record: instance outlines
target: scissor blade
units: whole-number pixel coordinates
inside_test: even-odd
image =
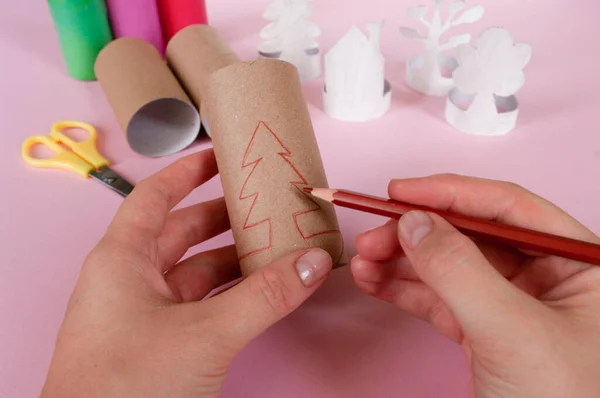
[[[108,167],[104,167],[99,170],[90,172],[90,176],[98,181],[110,189],[114,191],[124,197],[126,197],[131,193],[134,188],[135,187]]]

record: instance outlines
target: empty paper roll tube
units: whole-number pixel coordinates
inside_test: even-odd
[[[105,0],[109,11],[111,24],[115,38],[124,37],[137,37],[145,40],[154,45],[162,56],[164,54],[165,46],[156,0]]]
[[[48,0],[48,5],[58,36],[62,53],[70,76],[80,80],[95,80],[94,65],[99,52],[114,38],[107,13],[107,9],[104,0],[89,0],[84,2],[80,0]]]
[[[193,143],[199,134],[201,121],[198,112],[172,72],[154,46],[139,38],[121,38],[112,42],[102,50],[97,59],[95,68],[98,79],[121,127],[125,132],[131,148],[136,152],[146,156],[165,156],[181,151]]]
[[[208,24],[208,18],[205,0],[157,0],[157,4],[159,9],[165,39],[168,43],[173,36],[186,27],[195,24]]]
[[[238,57],[230,48],[214,28],[206,25],[195,25],[184,28],[172,38],[167,47],[166,54],[169,65],[192,99],[202,115],[202,106],[201,89],[210,74],[224,67],[231,65],[240,61]],[[205,124],[205,129],[210,134]]]
[[[203,88],[203,109],[210,123],[214,149],[217,160],[233,233],[243,274],[247,275],[285,254],[304,248],[318,247],[330,253],[335,267],[346,264],[343,240],[339,228],[335,210],[331,204],[317,201],[302,191],[306,187],[327,187],[327,181],[321,157],[296,68],[289,63],[277,60],[265,59],[251,62],[241,62],[221,69],[209,76]]]

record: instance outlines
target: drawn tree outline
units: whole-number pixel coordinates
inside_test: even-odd
[[[240,260],[249,256],[272,248],[277,235],[273,228],[270,215],[266,217],[257,217],[256,214],[269,214],[273,209],[264,209],[280,201],[280,193],[283,189],[275,188],[267,190],[273,197],[261,193],[261,187],[252,185],[255,177],[261,173],[271,173],[267,178],[274,184],[290,184],[300,193],[296,196],[299,209],[290,214],[290,221],[294,223],[301,237],[305,240],[324,234],[339,232],[338,230],[328,230],[309,233],[305,233],[300,226],[299,218],[305,215],[322,210],[318,203],[306,194],[302,188],[308,186],[308,182],[291,160],[292,153],[275,133],[265,122],[261,121],[257,126],[250,140],[242,161],[242,171],[251,168],[240,191],[239,201],[252,200],[243,227],[245,231],[267,223],[269,230],[269,243],[264,247],[254,249],[245,254],[241,255]],[[257,141],[261,141],[260,154],[255,151]],[[279,173],[276,175],[272,174],[275,169]],[[288,172],[285,176],[281,177],[282,173]],[[294,196],[290,196],[288,200],[293,200]]]
[[[429,7],[422,5],[407,8],[407,13],[410,18],[422,23],[428,30],[427,35],[422,34],[418,29],[401,26],[400,31],[404,38],[422,41],[425,51],[424,55],[415,58],[422,57],[422,63],[421,67],[413,71],[424,87],[413,87],[425,93],[437,95],[446,94],[438,88],[445,81],[450,81],[442,76],[440,65],[440,56],[444,51],[452,49],[462,44],[469,43],[471,39],[471,34],[461,34],[450,37],[445,43],[440,44],[441,37],[450,29],[463,24],[474,23],[484,16],[484,8],[480,5],[464,10],[467,3],[463,0],[454,0],[449,5],[446,19],[442,20],[442,5],[446,0],[434,0],[433,14],[430,20],[425,19]]]
[[[452,75],[457,89],[463,93],[475,96],[468,110],[471,115],[486,126],[498,116],[496,96],[505,97],[512,96],[522,88],[525,82],[523,70],[531,58],[531,45],[524,43],[514,43],[512,37],[505,28],[493,27],[483,31],[477,40],[476,47],[469,44],[460,45],[456,50],[458,66]]]

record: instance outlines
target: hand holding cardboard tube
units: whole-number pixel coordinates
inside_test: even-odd
[[[248,275],[277,258],[299,248],[318,247],[328,251],[336,267],[347,263],[343,241],[334,208],[329,204],[316,202],[302,190],[305,186],[327,186],[326,175],[296,68],[289,63],[277,60],[240,61],[214,28],[202,25],[186,27],[172,39],[167,48],[167,60],[199,109],[205,129],[212,139],[235,241],[243,274]]]
[[[235,246],[229,246],[207,251],[182,260],[182,256],[192,247],[230,229],[224,198],[196,204],[189,207],[173,210],[193,189],[214,177],[218,171],[213,151],[205,150],[183,158],[138,184],[116,215],[105,236],[85,261],[62,326],[50,370],[40,398],[67,397],[218,397],[231,362],[247,345],[273,325],[294,311],[322,285],[332,268],[332,259],[325,250],[300,248],[266,265],[233,287],[229,284],[241,277]],[[149,248],[156,248],[156,255],[149,255]],[[209,296],[215,288],[221,294]],[[231,287],[224,292],[223,285]]]

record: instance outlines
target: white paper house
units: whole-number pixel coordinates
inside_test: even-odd
[[[380,35],[383,22],[368,24],[369,37],[356,27],[352,27],[325,56],[325,77],[324,100],[325,112],[335,118],[348,121],[364,121],[382,116],[389,109],[391,102],[391,88],[384,75],[385,60],[380,50]]]

